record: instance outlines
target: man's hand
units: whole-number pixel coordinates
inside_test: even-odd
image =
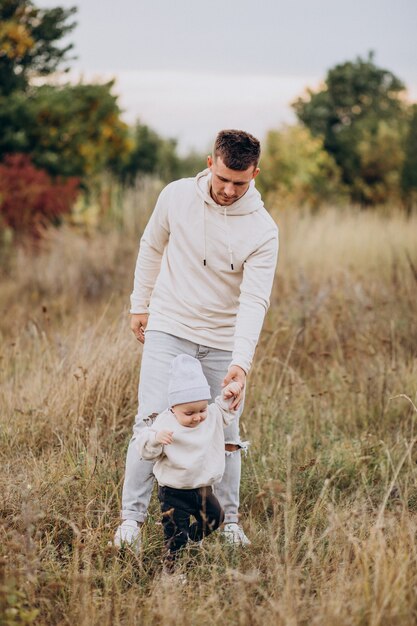
[[[233,381],[227,385],[223,390],[223,398],[225,399],[229,399],[233,397],[237,397],[240,394],[241,390],[241,385],[239,382]]]
[[[146,328],[148,322],[149,314],[132,314],[131,317],[130,327],[135,336],[137,340],[143,344],[145,340],[145,336],[144,332]]]
[[[173,441],[173,431],[165,430],[161,430],[156,433],[155,437],[155,441],[163,445],[167,445],[172,443]]]
[[[240,393],[236,396],[232,402],[231,401],[230,409],[234,410],[238,409],[243,399],[243,394],[246,383],[246,374],[244,370],[240,367],[236,365],[232,365],[228,370],[227,374],[223,381],[222,386],[224,387],[233,381],[235,381],[239,383],[241,387]]]

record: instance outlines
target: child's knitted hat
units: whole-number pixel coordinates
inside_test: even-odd
[[[211,395],[210,388],[199,361],[193,357],[185,354],[181,354],[174,358],[170,367],[170,376],[168,388],[168,398],[170,407],[174,406],[178,404],[194,402],[202,400],[211,400]]]

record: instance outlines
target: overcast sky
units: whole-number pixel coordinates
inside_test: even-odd
[[[408,85],[410,99],[417,100],[417,0],[248,0],[211,0],[205,3],[194,0],[60,0],[34,0],[38,6],[78,6],[77,26],[70,37],[78,57],[72,64],[74,79],[83,76],[84,80],[116,78],[115,92],[119,94],[126,121],[131,122],[139,118],[162,134],[178,138],[181,149],[207,149],[219,128],[229,127],[242,128],[263,138],[267,130],[295,120],[289,103],[308,87],[317,88],[329,68],[336,64],[375,51],[376,64],[392,71]]]

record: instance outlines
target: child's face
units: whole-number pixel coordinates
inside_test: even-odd
[[[203,400],[195,402],[178,404],[172,407],[172,410],[178,422],[183,426],[192,428],[195,427],[206,419],[207,413],[208,401]]]

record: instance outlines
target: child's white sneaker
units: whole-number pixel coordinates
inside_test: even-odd
[[[141,545],[140,528],[139,524],[134,520],[124,520],[121,524],[117,529],[114,538],[114,546],[118,548],[128,547],[132,550],[137,554],[139,554]]]
[[[236,545],[245,546],[251,545],[250,541],[245,534],[242,528],[239,524],[235,523],[228,523],[224,525],[223,531],[223,535],[228,543],[232,545]]]

